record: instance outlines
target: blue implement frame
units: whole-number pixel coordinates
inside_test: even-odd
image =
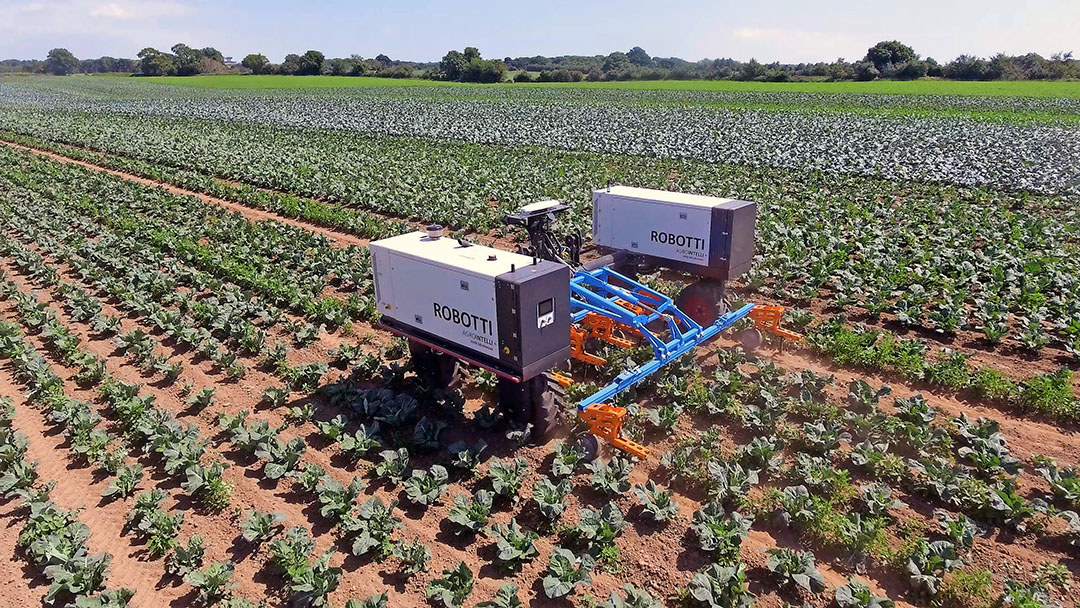
[[[671,298],[605,266],[590,270],[578,269],[570,279],[570,300],[572,320],[576,323],[581,322],[590,313],[596,313],[637,330],[652,347],[655,354],[654,358],[638,367],[623,371],[612,382],[578,403],[579,413],[593,405],[606,402],[619,393],[637,384],[666,365],[674,361],[746,317],[754,309],[754,304],[747,304],[736,310],[723,314],[711,325],[702,327],[677,307]],[[646,327],[660,320],[666,323],[668,339],[663,339]],[[641,314],[622,305],[620,301],[629,303],[642,310]]]

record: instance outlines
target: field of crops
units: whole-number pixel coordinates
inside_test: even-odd
[[[913,95],[944,95],[1059,98],[1080,97],[1080,83],[1072,81],[960,81],[924,79],[912,81],[897,81],[883,80],[863,82],[796,82],[782,83],[717,80],[676,81],[670,80],[609,81],[565,83],[519,83],[496,85],[509,88],[601,89],[703,91],[755,91],[809,93],[859,93]],[[412,86],[422,87],[441,86],[463,86],[457,83],[363,77],[320,76],[297,79],[279,75],[205,75],[198,78],[180,77],[153,77],[152,81],[181,86],[206,87],[226,89],[338,88]],[[491,85],[466,85],[491,90]]]
[[[181,86],[131,79],[73,77],[0,80],[0,541],[0,588],[12,604],[285,606],[590,607],[1074,607],[1080,560],[1080,399],[1073,375],[1080,362],[1080,106],[1069,94],[1018,96],[810,90],[379,86],[240,90]],[[507,247],[518,237],[499,218],[522,204],[557,197],[573,206],[568,225],[587,232],[592,189],[623,183],[758,201],[757,259],[733,287],[741,299],[788,306],[785,323],[807,336],[799,345],[771,342],[750,357],[724,337],[619,401],[632,412],[625,433],[651,449],[641,461],[609,449],[589,464],[572,442],[572,411],[559,440],[537,446],[493,409],[494,376],[471,371],[461,391],[438,390],[412,367],[405,342],[377,329],[367,242],[438,220],[463,237]],[[609,349],[602,369],[575,368],[571,396],[586,395],[642,353]],[[661,290],[676,291],[682,278],[667,273],[646,278]]]

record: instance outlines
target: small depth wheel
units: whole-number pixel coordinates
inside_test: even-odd
[[[752,355],[761,345],[763,341],[763,337],[760,331],[756,328],[750,328],[742,332],[740,336],[740,341],[743,351],[748,355]]]
[[[599,441],[597,437],[590,433],[586,432],[578,436],[576,440],[576,445],[582,449],[584,453],[584,462],[592,462],[599,456]]]
[[[724,288],[722,283],[708,280],[704,280],[686,286],[678,295],[675,300],[675,305],[697,323],[704,327],[711,325],[723,314],[727,312],[726,305],[723,300]]]
[[[430,347],[409,339],[409,350],[416,372],[424,381],[432,384],[435,388],[454,389],[460,387],[462,380],[461,366],[460,361],[450,355],[436,351]]]

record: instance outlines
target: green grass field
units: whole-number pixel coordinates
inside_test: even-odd
[[[852,82],[814,82],[776,83],[721,81],[653,81],[549,83],[482,85],[411,79],[393,79],[369,77],[253,75],[206,75],[193,77],[152,77],[139,80],[173,85],[239,89],[281,89],[314,88],[441,86],[461,86],[562,87],[608,89],[734,91],[779,91],[813,93],[859,93],[882,94],[1035,97],[1080,97],[1080,81],[1045,82],[1041,81],[966,82],[939,80]]]

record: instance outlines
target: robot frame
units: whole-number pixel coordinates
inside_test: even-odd
[[[802,336],[779,327],[784,308],[749,303],[731,311],[724,297],[724,282],[745,272],[752,264],[756,207],[753,202],[619,186],[593,192],[593,241],[601,257],[581,263],[582,238],[575,234],[560,240],[556,233],[557,216],[569,207],[557,201],[535,202],[504,218],[506,224],[525,229],[531,244],[513,253],[443,236],[439,226],[370,243],[380,325],[408,339],[416,371],[449,388],[459,384],[461,362],[489,370],[498,376],[498,403],[504,414],[516,424],[532,424],[534,438],[543,441],[555,431],[572,377],[558,369],[571,359],[596,366],[607,361],[586,349],[598,341],[626,349],[645,341],[653,349],[653,359],[618,374],[612,381],[576,404],[578,414],[590,431],[580,439],[591,458],[598,450],[597,436],[609,440],[614,447],[642,458],[647,448],[620,435],[626,410],[606,402],[747,318],[755,324],[740,335],[747,351],[760,346],[762,329],[797,342]],[[638,273],[660,267],[698,276],[673,299],[637,280]]]

